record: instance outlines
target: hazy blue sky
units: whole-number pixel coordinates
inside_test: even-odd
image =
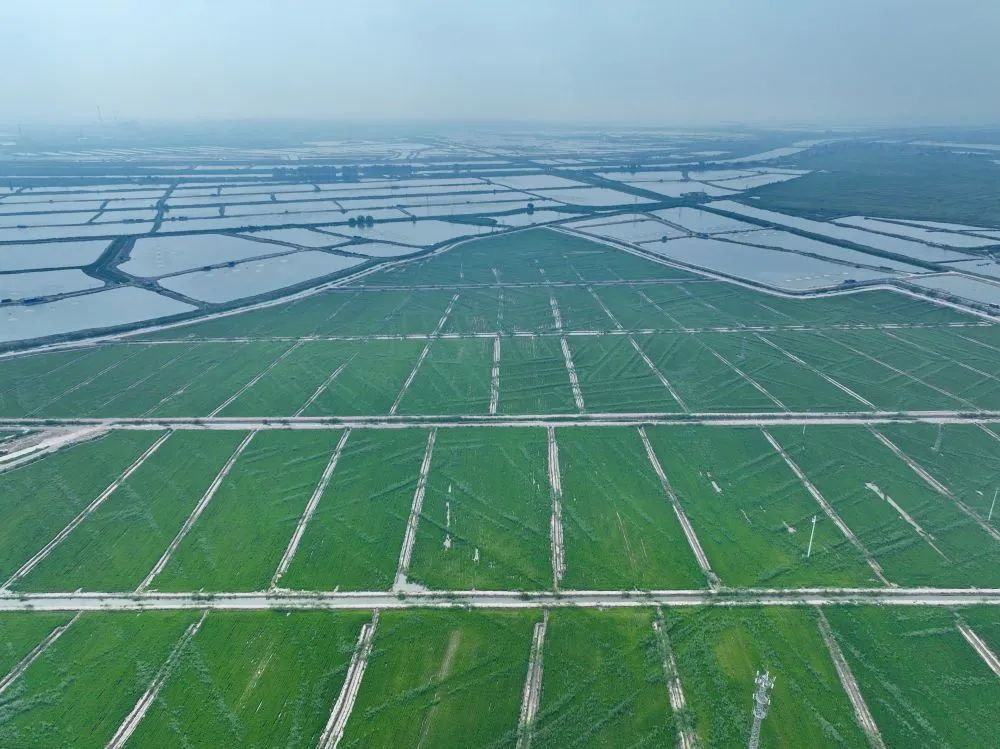
[[[91,120],[100,106],[107,117],[162,119],[281,117],[302,118],[508,119],[648,124],[751,123],[857,124],[1000,123],[1000,2],[996,0],[579,0],[137,0],[5,0],[0,21],[0,121]]]

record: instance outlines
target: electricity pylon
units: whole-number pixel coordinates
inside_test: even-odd
[[[756,689],[753,695],[754,702],[753,713],[754,719],[748,749],[758,749],[759,745],[762,720],[767,717],[770,703],[770,691],[774,684],[775,680],[766,670],[764,673],[757,672],[755,681]]]

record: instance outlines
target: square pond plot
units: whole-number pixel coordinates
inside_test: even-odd
[[[324,492],[306,529],[288,571],[279,582],[279,587],[300,590],[386,590],[392,586],[428,435],[423,429],[359,430],[352,431],[344,447],[329,484]]]
[[[3,717],[0,721],[0,746],[28,749],[51,749],[55,747],[102,747],[107,743],[143,694],[188,627],[197,620],[199,613],[193,612],[96,612],[84,614],[25,671],[3,694]]]
[[[604,310],[597,299],[585,288],[581,286],[571,287],[553,287],[550,291],[557,304],[562,320],[562,329],[569,331],[601,331],[612,330],[618,327],[612,319]]]
[[[646,431],[671,485],[690,520],[714,571],[720,576],[723,585],[735,587],[869,586],[878,584],[862,555],[845,539],[758,429],[706,426],[653,427]],[[819,516],[811,557],[806,559],[812,516]]]
[[[577,412],[559,338],[555,336],[501,337],[498,414],[556,414]]]
[[[50,541],[75,517],[127,469],[163,433],[152,431],[113,431],[95,439],[66,447],[52,454],[0,474],[0,577],[4,581]]]
[[[151,588],[163,591],[259,591],[267,589],[297,525],[340,437],[338,430],[290,431],[275,430],[256,433],[221,484],[217,492],[176,549],[163,570],[151,583]]]
[[[504,289],[492,287],[462,289],[442,330],[446,334],[484,334],[498,332],[502,316]]]
[[[701,333],[699,340],[737,367],[773,397],[772,408],[780,403],[779,408],[795,411],[847,411],[870,410],[863,401],[850,395],[824,379],[814,371],[796,361],[751,333]]]
[[[905,586],[970,587],[1000,587],[1000,544],[955,505],[953,500],[938,493],[866,429],[858,427],[817,425],[805,428],[778,427],[768,430],[822,494],[884,569],[886,577],[894,583]]]
[[[386,414],[395,402],[427,341],[421,340],[368,340],[345,343],[350,354],[347,360],[347,365],[334,380],[327,385],[302,412],[302,416],[348,416]]]
[[[382,612],[364,678],[340,747],[514,747],[517,737],[521,697],[527,671],[534,623],[541,619],[541,611],[421,610],[403,610]]]
[[[159,402],[147,414],[154,417],[194,417],[210,415],[294,346],[294,342],[283,341],[279,342],[259,342],[228,344],[212,344],[212,350],[221,354],[207,367],[199,369],[189,360],[184,367],[190,371],[190,377],[181,383],[175,391],[164,394]],[[156,388],[155,378],[150,384]],[[174,379],[172,372],[169,378]]]
[[[91,380],[101,377],[103,372],[121,365],[123,359],[137,351],[131,347],[111,345],[85,348],[66,351],[18,356],[4,361],[0,367],[0,415],[9,417],[32,416],[52,407],[61,400],[71,398],[76,389]]]
[[[544,590],[552,587],[550,548],[551,501],[547,471],[547,442],[544,430],[516,428],[459,428],[438,430],[409,573],[409,580],[438,590]]]
[[[951,746],[992,747],[1000,745],[1000,723],[991,717],[1000,699],[1000,682],[956,628],[957,614],[942,607],[826,607],[826,616],[887,746]]]
[[[315,747],[337,699],[362,625],[370,619],[368,612],[268,611],[260,612],[210,612],[195,637],[187,643],[162,690],[127,744],[131,747],[183,746],[188,747]]]
[[[798,356],[810,366],[830,377],[872,403],[878,410],[889,411],[912,410],[960,410],[964,407],[961,402],[935,391],[927,385],[917,381],[900,368],[893,369],[856,353],[844,347],[837,339],[850,343],[851,335],[860,331],[809,332],[790,331],[764,333],[768,340]]]
[[[308,403],[315,394],[334,382],[338,370],[343,373],[357,350],[357,345],[352,342],[328,341],[304,341],[256,383],[220,412],[221,417],[242,416],[293,416]]]
[[[682,409],[666,386],[636,350],[627,336],[619,335],[602,336],[575,336],[567,339],[577,374],[586,411],[593,413],[608,413],[619,412],[642,413],[676,412]]]
[[[532,332],[553,332],[556,327],[551,301],[553,297],[549,288],[537,287],[504,287],[502,317],[499,328],[506,333]]]
[[[670,706],[663,666],[664,658],[653,628],[653,612],[648,609],[575,610],[558,608],[550,614],[544,642],[541,698],[531,747],[560,749],[569,746],[605,747],[674,746],[677,740],[676,727]]]
[[[398,414],[449,415],[484,415],[488,413],[491,394],[491,373],[493,361],[494,338],[466,338],[462,339],[436,339],[429,342],[428,352],[399,404]]]
[[[561,473],[563,528],[566,570],[562,582],[563,588],[585,590],[654,590],[671,588],[686,589],[704,587],[706,581],[686,540],[678,519],[648,458],[637,430],[633,428],[574,428],[557,429],[556,435]]]
[[[983,517],[988,517],[995,496],[998,500],[993,514],[994,526],[1000,528],[1000,497],[997,493],[1000,488],[1000,441],[997,437],[995,427],[970,424],[952,424],[901,423],[879,425],[878,430],[932,476],[950,489],[957,498]]]
[[[695,412],[766,412],[775,410],[774,402],[758,390],[741,374],[721,360],[702,340],[699,333],[658,333],[634,336],[640,346],[661,373],[670,383],[688,410]]]
[[[18,590],[51,592],[83,590],[90,591],[131,591],[136,589],[158,560],[245,434],[240,432],[204,431],[176,431],[82,523],[69,534],[44,560],[13,587]]]
[[[986,369],[960,367],[957,361],[945,353],[937,353],[926,347],[920,348],[899,338],[894,338],[880,330],[851,331],[850,336],[838,335],[838,339],[925,383],[939,395],[952,403],[951,408],[981,408],[989,410],[1000,410],[1000,355],[996,356]]]
[[[813,610],[780,607],[744,608],[669,609],[664,612],[664,632],[674,655],[693,726],[702,747],[746,746],[752,723],[751,706],[756,672],[768,670],[776,679],[772,693],[770,713],[762,725],[761,745],[768,747],[868,747],[866,738],[856,723],[850,702],[840,683],[835,667],[818,627],[818,617]]]

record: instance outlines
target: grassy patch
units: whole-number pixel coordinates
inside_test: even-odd
[[[648,459],[638,433],[634,428],[568,429],[557,430],[563,493],[563,522],[567,565],[563,585],[567,590],[697,588],[705,583],[670,503]]]
[[[587,412],[595,413],[628,412],[660,412],[679,411],[680,407],[669,391],[635,349],[626,336],[613,335],[598,337],[573,337],[568,340]]]
[[[427,435],[423,429],[355,430],[349,438],[331,480],[306,530],[289,570],[280,583],[282,587],[307,590],[370,590],[389,589],[394,578],[403,537],[424,452]]]
[[[544,672],[541,698],[532,747],[586,746],[590,747],[671,746],[676,743],[676,731],[670,708],[660,652],[652,626],[652,612],[645,610],[576,611],[559,609],[551,613],[544,645]]]
[[[161,435],[157,432],[135,431],[117,431],[95,440],[68,447],[44,458],[0,474],[0,575],[4,580],[47,543],[110,484]]]
[[[149,685],[188,625],[198,616],[196,612],[149,613],[119,612],[102,612],[85,615],[68,630],[0,697],[0,745],[22,749],[50,749],[54,747],[103,747]]]
[[[55,628],[64,624],[72,618],[72,614],[62,613],[6,612],[0,615],[0,678],[6,676],[24,657],[50,634]],[[0,726],[4,723],[0,717]]]
[[[493,338],[470,338],[466,339],[438,339],[433,341],[421,366],[401,402],[398,412],[404,414],[462,415],[488,413],[490,398],[490,381],[493,356]]]
[[[315,747],[339,693],[362,624],[370,617],[366,612],[267,612],[212,612],[187,647],[164,688],[128,744],[132,747],[161,747],[165,745],[191,747]]]
[[[852,708],[837,676],[833,662],[819,632],[815,612],[801,609],[769,608],[732,610],[714,608],[693,610],[668,610],[665,616],[668,634],[677,662],[679,674],[702,746],[745,746],[750,736],[755,673],[767,670],[777,679],[771,694],[771,710],[762,725],[761,745],[769,747],[867,747],[866,739],[854,719]]]
[[[547,473],[547,446],[545,432],[539,429],[512,429],[469,428],[438,431],[410,571],[410,579],[436,589],[546,589],[552,586],[549,540],[551,506]]]
[[[576,409],[559,339],[553,336],[536,336],[532,337],[504,337],[501,341],[501,352],[498,413],[511,414],[542,414],[575,413]]]
[[[366,672],[341,747],[403,746],[448,747],[513,747],[516,739],[521,693],[526,673],[533,625],[541,616],[538,612],[426,611],[392,611],[383,613]]]
[[[160,590],[185,591],[204,589],[220,591],[259,591],[267,588],[305,507],[317,484],[339,438],[339,431],[307,431],[265,431],[257,434],[233,467],[202,515],[182,542],[163,571],[153,582],[152,587]]]
[[[61,591],[82,589],[90,591],[119,591],[134,590],[156,562],[243,436],[239,432],[179,431],[170,436],[166,442],[86,520],[78,527],[37,567],[16,585],[18,589],[33,591]]]

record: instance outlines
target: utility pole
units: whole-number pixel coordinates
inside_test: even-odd
[[[817,520],[817,516],[815,514],[812,518],[812,527],[808,546],[807,553],[807,560],[811,555],[811,550],[813,542]]]
[[[996,504],[998,493],[1000,493],[1000,486],[995,491],[994,496],[989,513],[988,518],[988,522],[991,522],[993,512]]]
[[[754,719],[748,749],[759,749],[760,735],[762,720],[767,717],[770,703],[770,691],[774,684],[775,680],[766,670],[764,673],[757,672],[755,683],[757,688],[753,694],[754,704],[753,713]]]

